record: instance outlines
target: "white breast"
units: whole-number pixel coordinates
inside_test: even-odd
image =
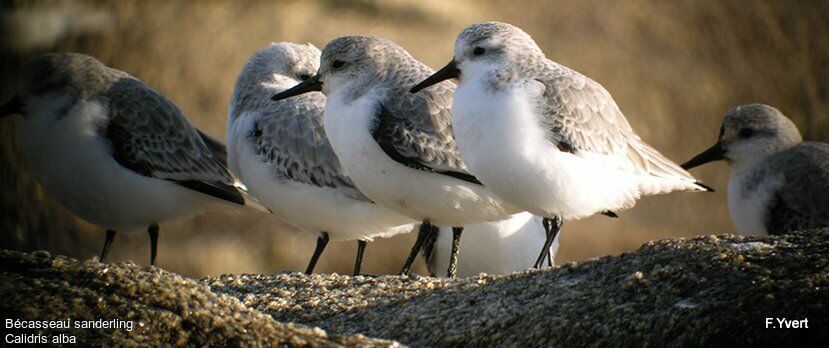
[[[304,231],[313,233],[328,232],[332,240],[353,240],[357,239],[370,240],[377,237],[389,237],[396,234],[410,232],[414,227],[412,219],[388,209],[369,202],[352,199],[336,188],[315,186],[284,179],[276,176],[271,164],[257,154],[255,149],[247,138],[255,122],[256,113],[243,113],[234,123],[228,131],[229,149],[233,150],[229,155],[229,162],[234,164],[230,169],[248,188],[250,192],[284,221]]]
[[[540,91],[533,90],[531,84],[493,91],[485,80],[473,80],[462,83],[457,89],[453,105],[453,127],[457,143],[464,159],[474,174],[490,189],[508,202],[541,216],[558,216],[567,219],[576,219],[607,210],[617,210],[631,207],[640,195],[638,177],[607,167],[606,160],[589,155],[578,156],[560,151],[546,139],[546,130],[541,127],[534,105],[534,98]]]
[[[752,170],[746,170],[746,171],[733,173],[729,179],[728,188],[728,203],[729,213],[733,221],[738,232],[743,235],[768,235],[766,228],[766,222],[768,210],[768,205],[777,189],[783,184],[780,178],[771,177],[767,177],[754,185],[752,189],[746,189],[746,181],[752,178]]]
[[[371,94],[347,103],[341,96],[333,95],[327,99],[324,115],[324,127],[331,143],[346,172],[360,190],[374,201],[396,211],[418,220],[428,220],[436,225],[458,226],[470,223],[498,219],[518,209],[504,205],[500,199],[490,192],[477,185],[443,175],[425,172],[407,167],[389,158],[372,137],[370,130],[376,111],[376,100]]]

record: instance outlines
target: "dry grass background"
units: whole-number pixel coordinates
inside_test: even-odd
[[[223,140],[227,106],[237,73],[251,53],[273,41],[310,42],[320,47],[336,36],[355,33],[379,35],[394,41],[431,67],[439,68],[450,58],[455,35],[468,24],[488,20],[511,22],[530,33],[550,58],[580,71],[606,86],[641,137],[679,163],[688,159],[714,142],[722,113],[742,103],[761,102],[773,105],[795,120],[807,139],[829,141],[829,2],[696,1],[449,1],[445,0],[347,1],[155,1],[79,2],[75,3],[22,1],[5,3],[3,11],[56,7],[76,23],[86,14],[104,15],[106,20],[92,21],[91,31],[73,32],[40,50],[84,52],[135,76],[171,98],[200,129]],[[303,269],[313,248],[315,237],[302,234],[271,216],[252,214],[211,214],[161,225],[159,266],[190,276],[213,275],[230,272],[258,273]],[[679,193],[642,199],[635,208],[620,213],[620,219],[597,217],[565,223],[558,263],[623,252],[650,240],[735,231],[726,211],[727,166],[716,163],[693,172],[719,191],[714,194]],[[71,216],[41,191],[23,164],[16,140],[18,119],[0,119],[0,184],[2,191],[0,218],[0,247],[25,250],[44,249],[83,258],[95,256],[104,240],[102,231]],[[365,272],[373,273],[395,272],[401,266],[414,238],[413,234],[375,242],[367,248]],[[118,236],[109,257],[114,261],[130,259],[148,263],[148,239],[144,233]],[[356,243],[330,243],[317,271],[347,273],[351,270]],[[19,78],[19,65],[31,56],[4,51],[2,61],[3,99]],[[4,29],[5,40],[20,34]]]

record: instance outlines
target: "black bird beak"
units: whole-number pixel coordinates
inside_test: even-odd
[[[286,99],[294,96],[314,91],[322,91],[322,83],[319,78],[318,74],[310,78],[289,89],[276,94],[271,99],[275,101]]]
[[[710,148],[701,153],[685,163],[680,166],[686,170],[711,162],[725,159],[725,152],[720,142],[718,142]]]
[[[0,117],[3,117],[21,113],[22,112],[23,104],[19,97],[16,96],[11,99],[2,105],[0,105]]]
[[[421,90],[425,88],[446,80],[459,77],[460,71],[457,66],[454,60],[452,60],[444,67],[429,77],[412,88],[411,87],[410,93],[416,93]]]

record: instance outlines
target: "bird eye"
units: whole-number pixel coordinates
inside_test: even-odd
[[[473,52],[474,55],[479,56],[485,53],[485,49],[481,47],[476,47]]]
[[[301,74],[298,76],[301,81],[303,81],[308,80],[311,76],[308,74]]]
[[[343,61],[339,60],[335,60],[332,65],[333,68],[338,69],[336,68],[341,68],[345,63]]]
[[[749,138],[753,136],[754,134],[754,130],[749,128],[744,128],[739,131],[739,136],[743,138]]]

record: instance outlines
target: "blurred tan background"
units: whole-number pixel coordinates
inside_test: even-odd
[[[829,2],[737,1],[460,1],[438,0],[357,1],[333,0],[325,1],[136,1],[98,2],[12,1],[2,4],[2,100],[8,98],[19,79],[19,67],[36,52],[75,51],[93,55],[106,64],[128,72],[174,100],[196,126],[223,141],[227,107],[236,76],[251,53],[273,41],[310,42],[320,47],[336,36],[355,33],[379,35],[395,41],[434,69],[443,66],[450,58],[456,34],[467,25],[486,20],[508,21],[531,34],[549,57],[602,83],[612,94],[640,136],[679,164],[715,142],[721,116],[727,109],[743,103],[763,102],[777,107],[794,120],[808,140],[828,141],[829,133]],[[226,273],[264,273],[303,269],[314,247],[315,236],[300,233],[271,216],[252,214],[208,214],[161,225],[159,266],[193,277]],[[694,174],[718,190],[715,194],[678,193],[642,199],[634,209],[620,212],[620,218],[594,217],[565,223],[558,263],[623,252],[650,240],[735,232],[726,210],[727,165],[720,163],[694,170]],[[1,248],[28,250],[43,249],[80,258],[95,257],[103,242],[103,231],[73,217],[43,193],[24,166],[17,143],[18,118],[0,119]],[[364,273],[389,273],[398,271],[415,237],[409,234],[368,244]],[[146,233],[118,235],[109,256],[111,261],[130,259],[147,265],[149,244]],[[316,271],[346,273],[351,271],[356,243],[330,243]]]

